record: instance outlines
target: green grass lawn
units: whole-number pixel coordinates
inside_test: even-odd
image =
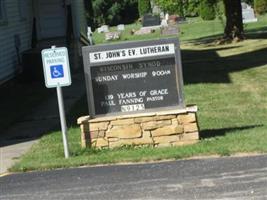
[[[64,155],[60,132],[53,132],[43,137],[38,144],[34,145],[30,152],[23,156],[20,162],[11,169],[12,171],[39,170],[95,164],[103,164],[124,162],[150,161],[154,160],[188,158],[194,156],[218,155],[225,156],[232,155],[238,153],[267,153],[267,61],[266,57],[267,53],[267,33],[254,34],[250,32],[251,39],[239,43],[217,46],[212,43],[200,42],[203,40],[197,40],[197,35],[201,38],[209,36],[215,35],[219,32],[208,32],[202,35],[197,34],[191,37],[183,38],[183,40],[194,40],[194,42],[183,42],[182,48],[182,55],[184,79],[185,86],[184,87],[186,104],[196,104],[199,108],[198,115],[201,139],[198,144],[181,147],[155,148],[149,147],[135,147],[129,146],[108,150],[81,149],[80,142],[80,129],[72,123],[73,127],[69,129],[69,140],[71,155],[71,159],[64,159]],[[84,97],[73,110],[72,119],[76,119],[87,109]],[[260,22],[248,25],[249,30],[261,31],[266,29]],[[198,30],[193,23],[191,29],[201,32],[210,23],[216,22],[195,22],[199,23]],[[184,24],[184,32],[190,32],[190,24]]]
[[[200,18],[188,18],[187,23],[179,24],[179,40],[183,42],[194,41],[194,40],[198,41],[201,39],[208,39],[208,40],[221,37],[223,34],[225,23],[225,19],[217,19],[210,21],[204,21]],[[96,30],[93,34],[94,41],[96,44],[107,43],[122,41],[141,40],[145,40],[155,38],[169,37],[167,36],[162,36],[159,29],[153,33],[148,35],[132,35],[131,32],[133,30],[137,30],[141,28],[140,22],[128,25],[125,25],[125,30],[122,34],[120,40],[116,41],[105,41],[105,37],[104,33],[99,34]],[[258,23],[252,23],[244,24],[245,33],[249,33],[248,38],[252,38],[260,34],[260,32],[267,32],[267,14],[262,16],[258,16]],[[116,27],[111,27],[110,30],[112,31],[116,31]]]

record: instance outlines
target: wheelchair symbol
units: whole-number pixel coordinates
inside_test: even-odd
[[[59,78],[60,78],[64,77],[63,66],[61,65],[53,65],[55,66],[50,66],[50,70],[52,79]]]

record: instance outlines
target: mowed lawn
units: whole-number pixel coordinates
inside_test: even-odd
[[[112,150],[81,149],[80,142],[80,132],[79,127],[72,123],[73,127],[69,129],[69,141],[71,154],[71,158],[64,160],[64,155],[60,132],[54,132],[46,135],[11,169],[13,171],[38,170],[96,164],[102,164],[170,159],[186,158],[194,156],[203,156],[216,155],[225,156],[242,153],[267,153],[267,34],[263,32],[267,29],[262,24],[261,20],[257,28],[257,24],[249,25],[254,32],[250,32],[248,36],[249,39],[243,42],[225,45],[216,45],[205,40],[198,39],[197,36],[190,38],[190,41],[181,43],[184,80],[184,91],[186,104],[195,104],[199,107],[198,116],[201,140],[198,144],[181,147],[158,148],[126,146]],[[87,110],[85,97],[78,102],[71,115],[72,122],[81,115],[86,114]],[[205,22],[198,23],[198,31],[201,32],[201,26],[206,26]],[[189,24],[186,24],[186,32],[190,29]],[[191,29],[195,29],[194,23]],[[262,31],[256,34],[255,31]]]

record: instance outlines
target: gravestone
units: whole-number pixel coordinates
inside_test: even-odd
[[[173,25],[177,25],[178,23],[178,16],[174,15],[170,15],[168,18],[168,24]]]
[[[105,40],[107,41],[114,40],[118,40],[120,37],[121,33],[119,32],[107,32],[109,33],[105,33]]]
[[[165,15],[165,20],[167,20],[168,22],[169,18],[169,14],[167,12]]]
[[[163,19],[162,18],[161,25],[163,27],[168,27],[168,25],[167,20]]]
[[[143,18],[143,27],[155,26],[159,26],[160,24],[160,17],[158,15],[146,14],[145,14]]]
[[[186,23],[186,18],[185,17],[181,17],[176,15],[173,15],[169,16],[168,24],[169,23],[171,25],[175,25],[183,23]]]
[[[117,26],[117,30],[120,31],[124,31],[125,29],[125,28],[124,24],[120,24]]]
[[[242,11],[243,23],[246,23],[257,22],[257,19],[255,15],[254,10],[251,6],[245,3],[240,4],[242,5]]]
[[[161,30],[161,34],[164,35],[175,35],[179,34],[179,31],[178,26],[173,25],[169,25],[171,26],[166,27]]]
[[[88,46],[83,48],[83,56],[87,89],[87,95],[89,107],[89,112],[90,116],[123,115],[133,113],[142,113],[184,108],[182,89],[183,83],[182,76],[180,50],[178,40],[173,38],[159,40],[132,42],[104,45]]]
[[[91,27],[87,27],[87,37],[89,41],[90,45],[93,45],[93,33],[91,29]]]
[[[159,16],[160,14],[160,19],[165,19],[165,15],[164,12],[160,12]]]
[[[103,25],[97,29],[98,31],[98,33],[105,33],[109,32],[108,26],[107,25]]]
[[[141,29],[134,32],[134,35],[141,35],[150,34],[155,30],[150,27],[142,27]]]

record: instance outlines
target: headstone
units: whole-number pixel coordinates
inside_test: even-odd
[[[160,19],[165,19],[166,21],[165,17],[164,12],[160,12]]]
[[[120,34],[122,33],[119,32],[107,32],[109,33],[105,33],[105,40],[107,41],[114,40],[118,40],[120,38]]]
[[[88,46],[83,48],[84,71],[86,79],[89,108],[89,115],[93,117],[112,115],[121,115],[137,113],[143,113],[184,108],[182,89],[183,84],[182,80],[182,76],[180,50],[178,40],[174,38],[167,39],[133,42],[129,42],[105,45]]]
[[[174,15],[170,15],[168,18],[168,23],[171,25],[177,25],[178,23],[178,16]]]
[[[160,24],[160,17],[157,15],[145,14],[143,18],[143,27],[155,26],[159,26]]]
[[[125,28],[124,24],[120,24],[117,26],[117,30],[120,31],[124,31],[125,29]]]
[[[87,27],[87,37],[91,45],[93,45],[93,41],[92,34],[93,34],[91,28],[92,27]]]
[[[243,2],[241,3],[242,7],[242,11],[243,23],[246,23],[257,22],[257,18],[256,18],[253,8],[249,5]]]
[[[134,35],[141,35],[150,34],[155,30],[150,27],[142,27],[141,29],[134,32]]]
[[[161,10],[159,7],[160,6],[154,5],[152,9],[152,13],[154,14],[158,14],[156,15],[160,14]]]
[[[162,35],[175,35],[179,34],[179,31],[178,26],[172,26],[174,25],[170,26],[169,26],[162,29],[161,32]]]
[[[168,27],[168,25],[167,20],[163,19],[162,18],[161,25],[163,27]]]
[[[166,12],[165,19],[166,20],[168,21],[169,19],[169,14],[167,13]]]
[[[160,14],[161,10],[157,4],[156,4],[154,0],[152,0],[150,1],[152,13],[155,14]]]
[[[105,33],[109,32],[108,26],[107,25],[103,25],[97,29],[98,31],[98,33]]]

